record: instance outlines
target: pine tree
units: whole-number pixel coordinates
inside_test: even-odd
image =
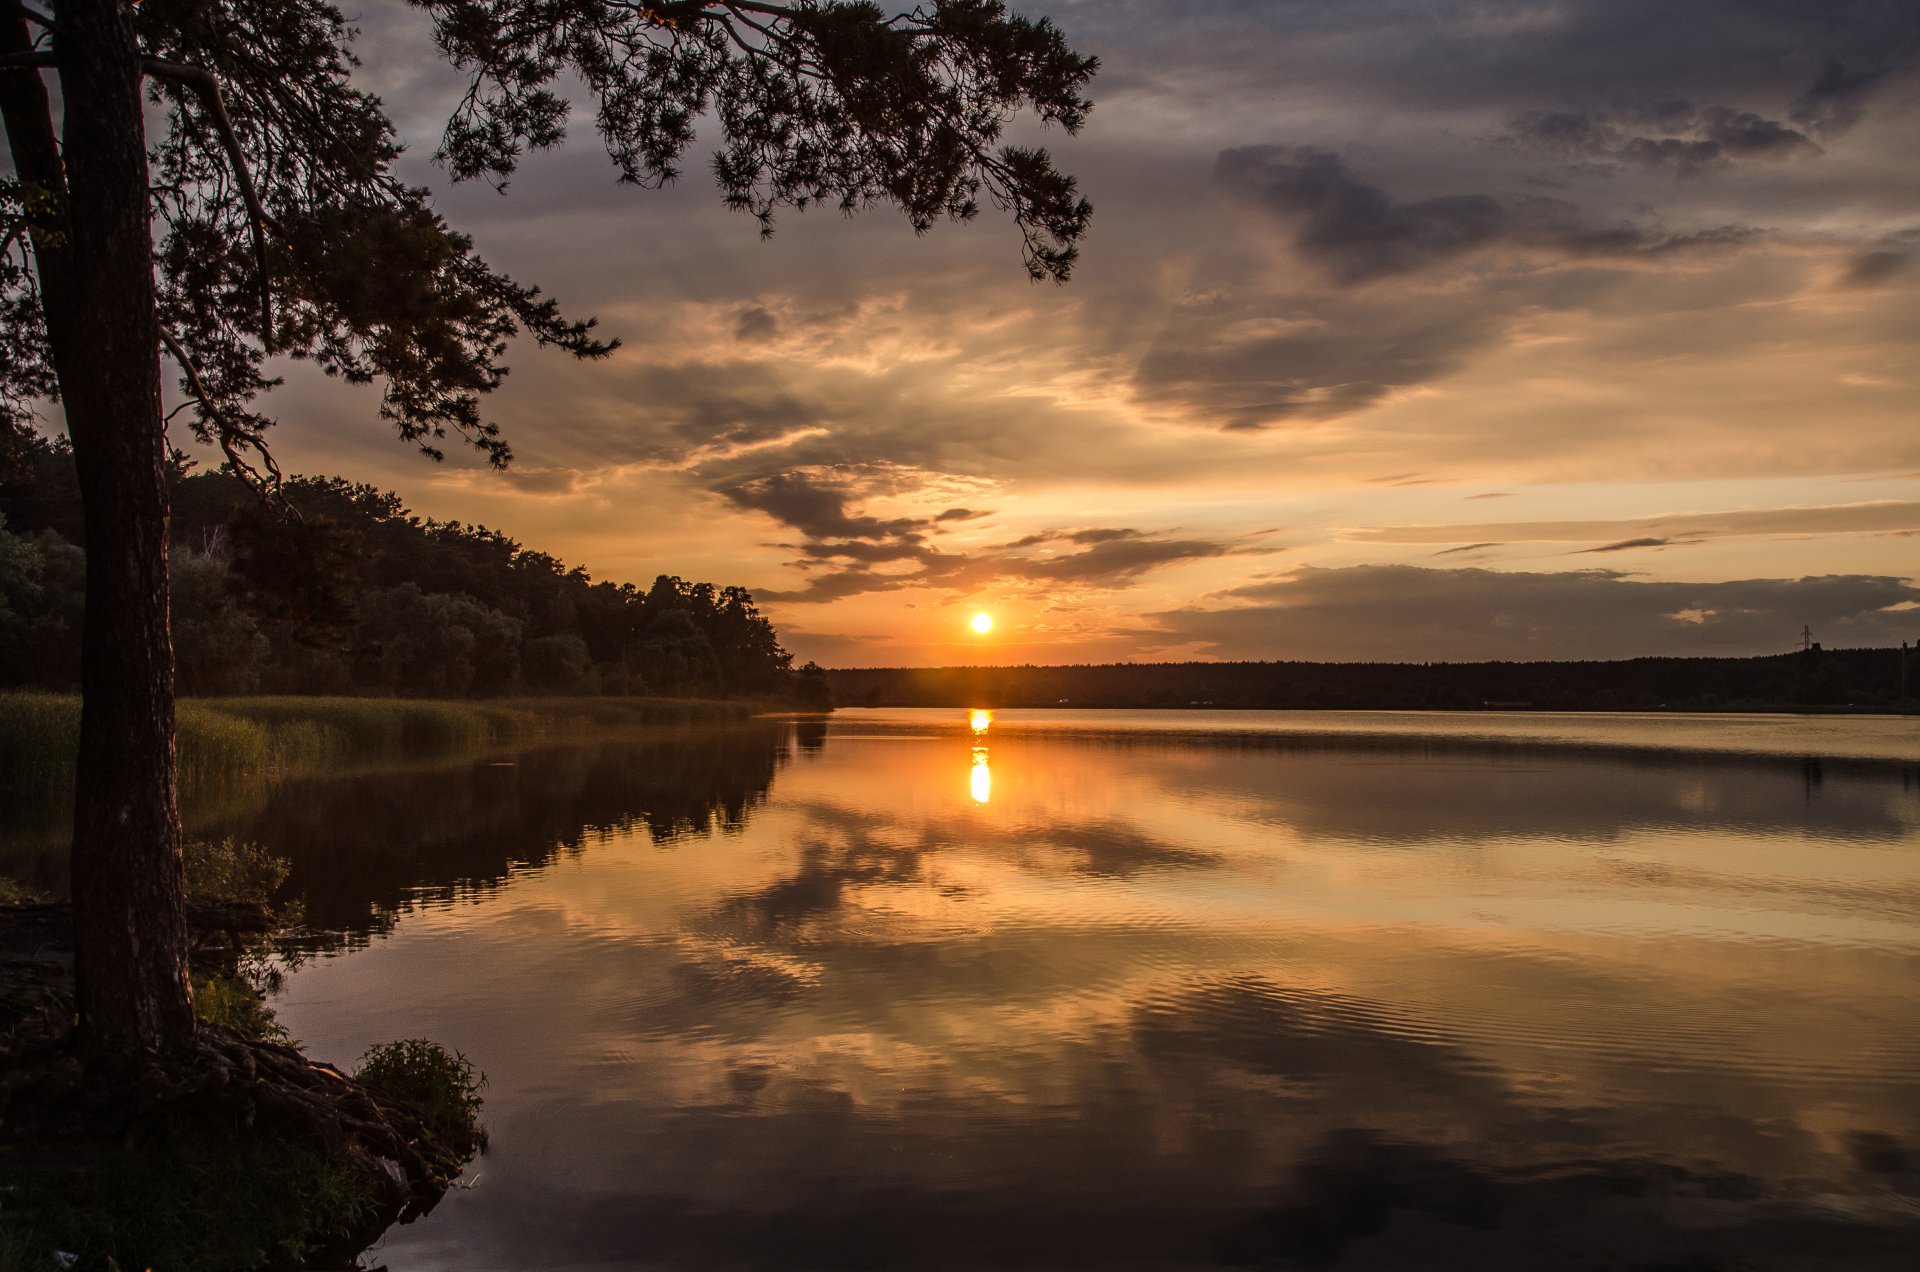
[[[491,269],[394,169],[400,145],[377,99],[356,85],[351,30],[340,11],[319,0],[0,0],[0,99],[13,170],[0,187],[0,414],[16,429],[39,399],[61,403],[82,490],[88,569],[72,876],[81,1028],[91,1056],[129,1061],[184,1047],[192,1037],[174,774],[163,361],[177,373],[194,435],[222,449],[232,470],[265,491],[278,484],[259,398],[274,386],[264,360],[290,354],[350,381],[383,385],[382,413],[403,439],[434,455],[452,437],[505,466],[512,452],[480,403],[502,380],[507,342],[518,334],[586,360],[615,347],[538,292]],[[1066,279],[1091,209],[1043,150],[1003,144],[1003,128],[1021,108],[1072,132],[1082,124],[1093,61],[1075,54],[1052,24],[1011,15],[998,0],[931,0],[897,17],[861,0],[410,0],[431,17],[437,49],[469,78],[436,156],[454,179],[507,183],[522,156],[562,142],[570,107],[555,85],[572,75],[595,103],[594,124],[625,183],[656,185],[672,180],[703,116],[716,118],[720,142],[711,167],[726,202],[770,229],[779,208],[897,206],[918,231],[993,204],[1013,217],[1032,278]],[[63,103],[56,129],[48,77]],[[147,106],[165,117],[149,136]]]

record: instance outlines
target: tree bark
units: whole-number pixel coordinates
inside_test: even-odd
[[[189,1047],[193,1034],[175,768],[173,663],[168,621],[168,494],[139,49],[129,7],[115,0],[62,0],[54,46],[65,106],[62,149],[54,155],[45,92],[35,73],[8,71],[3,101],[9,138],[22,177],[64,194],[57,225],[35,228],[35,264],[82,497],[87,570],[82,652],[82,711],[71,866],[75,926],[76,990],[83,1043],[91,1060],[111,1068]],[[16,2],[6,0],[7,46],[24,43],[26,27]]]

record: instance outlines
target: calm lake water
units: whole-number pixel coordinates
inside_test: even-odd
[[[487,1072],[492,1149],[432,1216],[392,1233],[374,1256],[395,1271],[658,1268],[1903,1268],[1920,1248],[1920,721],[1858,718],[1223,713],[842,711],[826,722],[784,720],[554,747],[442,771],[289,782],[227,827],[291,854],[312,922],[335,933],[289,979],[276,1009],[314,1054],[346,1062],[377,1041],[424,1035],[461,1049]]]

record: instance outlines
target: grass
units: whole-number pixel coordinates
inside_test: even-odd
[[[754,709],[745,703],[643,698],[572,698],[453,701],[360,698],[260,697],[180,700],[177,716],[177,761],[182,787],[191,788],[245,777],[315,771],[400,760],[457,757],[580,729],[703,722],[744,718]],[[24,803],[52,801],[71,791],[80,706],[76,696],[39,693],[0,693],[0,792]]]

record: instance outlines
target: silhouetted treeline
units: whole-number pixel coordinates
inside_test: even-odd
[[[420,518],[391,493],[336,478],[292,478],[284,490],[292,514],[267,505],[234,476],[223,472],[193,473],[179,463],[173,479],[173,636],[181,691],[191,694],[297,693],[467,696],[604,693],[691,696],[822,694],[817,674],[795,675],[774,630],[745,590],[660,575],[648,589],[591,580],[585,572],[482,526]],[[84,573],[81,522],[70,453],[64,443],[15,435],[0,458],[0,684],[69,688],[77,684]]]
[[[1641,658],[1621,661],[1442,663],[1202,663],[829,670],[826,674],[835,701],[844,706],[1023,707],[1349,709],[1479,709],[1508,707],[1559,710],[1842,708],[1914,709],[1920,658],[1902,648],[1827,650],[1811,650],[1749,658]]]

